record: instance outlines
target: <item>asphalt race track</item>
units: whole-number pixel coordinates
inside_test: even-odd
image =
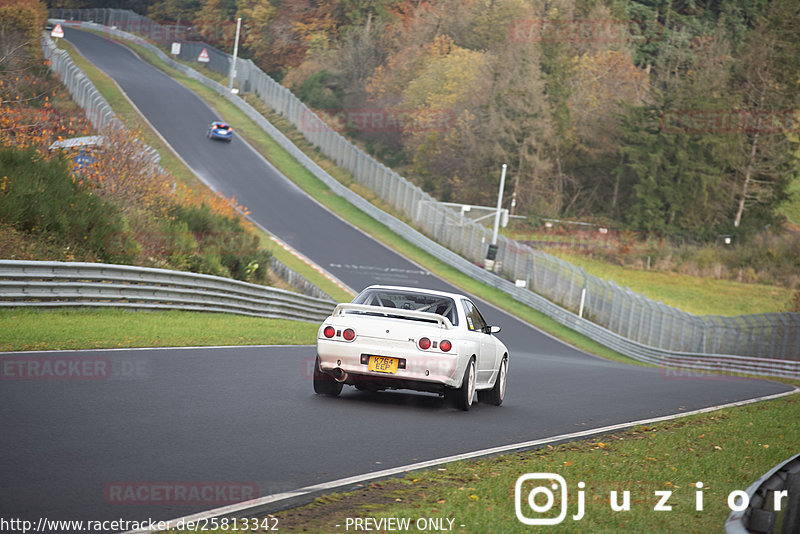
[[[791,387],[767,381],[724,378],[708,379],[672,376],[659,369],[624,365],[583,354],[492,308],[482,307],[488,320],[503,327],[500,337],[511,349],[508,395],[502,408],[477,405],[467,414],[448,407],[435,395],[397,392],[366,394],[347,387],[339,399],[314,396],[310,380],[314,347],[257,347],[157,349],[20,354],[0,353],[3,363],[20,360],[102,362],[114,371],[103,380],[14,380],[6,375],[0,383],[0,404],[3,408],[0,456],[0,518],[165,520],[224,505],[226,497],[268,495],[350,476],[466,452],[677,413],[789,391]],[[450,286],[335,217],[307,197],[237,137],[231,144],[207,141],[206,126],[217,117],[201,100],[124,48],[98,36],[65,28],[66,37],[89,59],[114,78],[149,120],[202,178],[226,195],[233,195],[250,209],[252,219],[356,289],[376,282],[446,288]],[[159,495],[154,488],[194,487],[205,482],[224,491],[188,502]],[[122,505],[116,496],[120,488],[146,488],[139,503]]]

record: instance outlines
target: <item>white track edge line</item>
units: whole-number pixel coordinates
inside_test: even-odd
[[[0,356],[28,355],[49,354],[80,353],[86,352],[90,353],[94,352],[149,351],[188,350],[197,349],[221,349],[254,348],[313,347],[315,345],[255,344],[253,345],[219,345],[197,346],[176,346],[154,347],[127,347],[80,349],[58,349],[42,350],[20,351],[0,351]]]
[[[468,459],[525,449],[554,442],[568,441],[631,427],[667,421],[729,408],[738,407],[800,393],[800,388],[796,387],[791,391],[714,406],[681,413],[613,425],[513,444],[495,447],[411,464],[308,486],[295,490],[266,496],[162,522],[168,524],[167,529],[175,528],[178,523],[183,524],[205,520],[220,516],[232,514],[256,507],[296,497],[380,478]],[[159,531],[151,529],[142,529],[123,533],[127,534],[143,534]]]

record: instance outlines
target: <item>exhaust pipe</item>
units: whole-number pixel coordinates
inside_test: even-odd
[[[334,369],[333,368],[332,374],[333,378],[338,382],[342,383],[346,381],[348,377],[348,374],[342,369],[338,367]]]

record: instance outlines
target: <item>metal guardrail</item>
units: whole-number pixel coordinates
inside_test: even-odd
[[[172,59],[159,49],[138,36],[94,23],[59,21],[68,25],[84,26],[145,46],[170,66],[216,91],[234,104],[313,174],[335,192],[380,222],[392,228],[411,242],[472,277],[501,290],[569,327],[627,356],[654,364],[678,368],[766,374],[800,378],[800,313],[763,314],[731,318],[719,316],[695,316],[589,275],[568,263],[510,240],[501,238],[497,261],[503,265],[502,277],[486,271],[474,263],[482,261],[488,246],[488,229],[465,219],[381,164],[368,165],[356,151],[334,157],[338,164],[351,171],[356,178],[405,213],[414,216],[423,231],[433,236],[435,241],[409,225],[382,211],[331,177],[253,108],[223,85]],[[262,73],[256,81],[242,85],[243,73],[254,72],[237,64],[240,87],[252,89],[271,107],[297,124],[317,117],[287,90]],[[331,130],[322,136],[329,140],[319,145],[322,126],[316,125],[305,135],[319,147],[340,136]],[[518,286],[507,279],[515,280],[521,268],[526,286],[542,294]],[[585,296],[586,318],[576,315],[581,293]],[[71,18],[90,17],[93,11],[67,10]],[[102,16],[106,23],[119,25],[111,9]],[[461,251],[463,257],[445,246]],[[462,228],[454,234],[452,228]]]
[[[289,267],[273,256],[270,259],[270,268],[276,274],[285,282],[297,291],[306,295],[325,300],[335,302],[333,298],[307,279]]]
[[[745,490],[749,505],[742,510],[732,511],[725,523],[725,534],[800,534],[800,453],[775,467]],[[741,507],[743,502],[736,506]]]
[[[330,300],[216,276],[152,268],[97,263],[0,260],[0,307],[66,307],[70,306],[121,307],[151,309],[175,309],[191,311],[223,312],[254,316],[318,322],[329,316],[337,303]]]

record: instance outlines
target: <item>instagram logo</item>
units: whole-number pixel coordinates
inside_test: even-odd
[[[527,525],[555,525],[561,523],[567,516],[567,484],[563,477],[554,473],[529,473],[518,477],[515,486],[515,509],[518,520]],[[545,515],[553,509],[556,498],[555,492],[559,493],[560,509],[557,516]],[[540,517],[530,517],[525,514],[529,511],[538,514]],[[536,486],[531,487],[530,481],[538,481]],[[527,508],[523,511],[523,502],[527,503]]]
[[[564,521],[567,515],[568,490],[565,479],[558,474],[550,473],[529,473],[518,477],[515,486],[515,509],[518,520],[527,525],[557,525]],[[631,493],[628,489],[621,493],[622,503],[619,490],[610,490],[606,500],[611,510],[616,513],[631,512]],[[674,508],[670,501],[674,492],[670,490],[653,490],[653,512],[670,512]],[[727,502],[731,511],[741,512],[749,507],[750,496],[747,492],[736,490],[728,495]],[[582,481],[577,483],[577,512],[572,516],[572,520],[578,521],[584,518],[586,510],[586,483]],[[699,481],[693,484],[695,488],[695,512],[704,511],[704,484]],[[782,499],[788,498],[788,490],[773,492],[774,501],[773,508],[776,512],[781,510]],[[553,512],[556,496],[554,492],[559,493],[560,507],[558,515]],[[537,517],[528,517],[535,513]],[[535,486],[530,481],[537,481]],[[601,496],[595,494],[595,499]]]

